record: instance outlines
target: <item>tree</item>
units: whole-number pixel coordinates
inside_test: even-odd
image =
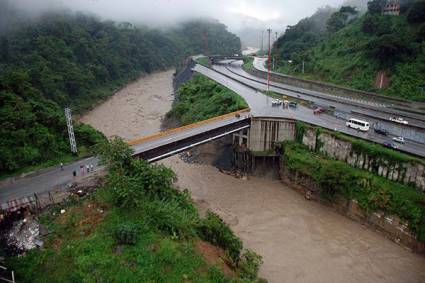
[[[343,28],[347,19],[347,17],[345,14],[338,12],[332,15],[327,22],[327,28],[328,32],[333,33],[334,33]]]
[[[396,35],[391,34],[387,34],[373,40],[369,42],[368,46],[367,51],[368,56],[379,61],[383,67],[390,67],[403,55],[411,53],[410,47],[407,42],[402,40],[401,38]]]
[[[382,11],[385,6],[387,2],[386,0],[373,0],[368,2],[368,12],[371,14],[378,14],[382,13]]]
[[[345,27],[349,20],[353,18],[354,16],[358,14],[358,12],[355,7],[347,6],[342,6],[339,11],[335,13],[328,19],[327,24],[327,30],[332,33],[336,32],[344,27]]]
[[[425,22],[425,1],[417,1],[413,3],[408,12],[407,16],[407,20],[411,23],[420,23]]]

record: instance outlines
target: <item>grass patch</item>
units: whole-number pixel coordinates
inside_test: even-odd
[[[169,117],[173,117],[179,120],[184,125],[204,120],[236,111],[247,108],[248,106],[244,99],[234,92],[224,87],[200,74],[194,74],[191,80],[182,85],[178,91],[176,96],[176,100],[171,111],[166,115]]]
[[[243,62],[242,68],[246,71],[250,71],[254,70],[254,64],[253,66],[254,58],[252,57],[247,57],[246,55],[243,59],[244,64]]]
[[[196,62],[197,63],[206,67],[210,67],[211,66],[209,61],[208,57],[200,57],[195,60]]]

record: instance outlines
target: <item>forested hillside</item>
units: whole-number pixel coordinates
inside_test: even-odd
[[[223,24],[212,21],[187,22],[167,31],[151,30],[147,28],[138,28],[129,23],[115,23],[111,21],[102,21],[95,17],[82,14],[60,13],[51,13],[18,24],[11,22],[14,28],[2,28],[0,34],[0,125],[0,175],[66,155],[69,150],[63,107],[70,105],[74,112],[90,108],[98,101],[111,95],[117,88],[143,74],[171,67],[187,55],[204,52],[203,36],[208,35],[209,51],[213,53],[228,54],[240,52],[240,40],[234,35],[229,33]],[[87,148],[103,137],[88,125],[76,125],[77,143]],[[9,15],[14,12],[9,5],[2,8],[8,2],[0,1],[0,18],[14,18]]]
[[[343,7],[327,19],[327,28],[319,41],[308,40],[308,48],[301,50],[294,56],[289,47],[294,41],[286,36],[286,43],[275,45],[274,52],[280,58],[279,71],[312,79],[324,81],[347,86],[362,90],[378,92],[384,94],[419,101],[425,101],[425,1],[401,1],[401,16],[382,15],[383,0],[376,0],[369,2],[369,10],[365,15],[361,16],[349,7]],[[379,72],[385,73],[388,79],[389,84],[388,88],[378,89],[375,82]],[[304,36],[306,30],[302,30],[297,33],[298,37]],[[302,74],[302,60],[305,60],[305,74]],[[291,64],[284,60],[292,60]]]

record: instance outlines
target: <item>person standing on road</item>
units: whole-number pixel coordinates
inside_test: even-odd
[[[90,171],[93,172],[94,168],[93,164],[90,164]]]
[[[63,171],[64,170],[62,161],[60,164],[61,171]]]
[[[89,173],[89,169],[90,169],[89,165],[86,165],[86,169],[87,173]]]

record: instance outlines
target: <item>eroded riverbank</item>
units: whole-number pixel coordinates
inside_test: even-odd
[[[263,256],[264,262],[259,274],[271,282],[425,282],[425,259],[419,255],[413,254],[365,227],[344,217],[317,203],[307,201],[299,194],[277,181],[254,178],[247,180],[237,179],[221,173],[212,165],[187,164],[176,155],[161,162],[171,168],[177,173],[179,186],[190,190],[196,202],[203,208],[209,208],[221,215],[224,219],[243,240],[245,245]],[[83,117],[83,121],[92,125],[109,136],[117,135],[127,139],[155,132],[160,129],[161,119],[171,107],[172,99],[172,71],[154,74],[140,79],[120,91],[110,99]]]

